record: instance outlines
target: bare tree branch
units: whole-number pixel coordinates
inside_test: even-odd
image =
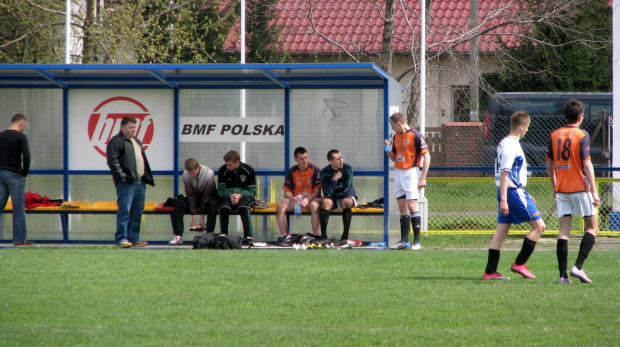
[[[339,43],[331,39],[322,33],[317,30],[315,25],[314,18],[314,12],[312,6],[312,0],[307,0],[308,6],[308,18],[310,21],[311,27],[314,33],[315,33],[328,42],[332,44],[340,49],[347,54],[350,58],[356,62],[361,62],[358,59]]]
[[[29,0],[25,0],[29,5],[36,8],[46,12],[49,13],[60,15],[64,15],[67,13],[65,12],[59,11],[51,9],[41,6],[37,4],[31,3],[33,2]]]
[[[33,34],[40,30],[44,28],[59,26],[63,26],[67,24],[64,22],[57,22],[55,23],[50,23],[42,25],[36,27],[31,29],[27,32],[21,36],[15,39],[0,45],[0,50],[6,49],[6,48],[10,46],[26,39]]]

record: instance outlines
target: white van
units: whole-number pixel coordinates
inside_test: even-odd
[[[509,134],[510,116],[516,111],[526,111],[531,117],[532,121],[528,132],[521,142],[529,167],[538,172],[546,166],[546,155],[550,133],[554,130],[566,124],[564,116],[564,109],[566,102],[570,99],[580,100],[585,105],[585,117],[581,127],[589,133],[591,141],[591,153],[592,161],[595,167],[610,166],[611,150],[611,124],[610,120],[612,113],[612,93],[541,92],[508,92],[493,94],[489,101],[486,115],[483,154],[483,162],[485,166],[492,166],[495,158],[495,150],[500,140]],[[603,154],[603,149],[608,152],[608,156]],[[606,117],[602,117],[605,112]]]

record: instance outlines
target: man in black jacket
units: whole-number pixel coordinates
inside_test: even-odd
[[[141,218],[144,208],[146,189],[145,183],[154,186],[154,181],[148,161],[141,142],[135,136],[137,125],[137,118],[127,116],[122,119],[120,132],[110,139],[106,149],[107,161],[116,187],[118,208],[115,241],[119,247],[125,248],[132,247],[142,247],[147,245],[147,241],[140,241],[140,232]]]
[[[226,164],[221,166],[218,171],[218,178],[217,193],[221,199],[220,210],[220,225],[222,234],[228,234],[228,227],[229,217],[233,208],[237,208],[239,212],[243,226],[244,233],[244,237],[251,242],[253,239],[253,229],[250,217],[250,206],[254,203],[254,199],[256,192],[256,179],[254,169],[249,165],[241,162],[239,153],[231,149],[223,158]]]
[[[0,132],[0,216],[1,216],[8,200],[10,194],[13,206],[13,241],[15,246],[29,246],[34,243],[25,240],[27,233],[25,215],[24,209],[25,205],[25,196],[24,189],[26,176],[28,175],[30,164],[30,155],[28,141],[26,137],[23,133],[26,128],[27,124],[26,118],[21,114],[17,114],[12,117],[10,129]]]
[[[320,171],[320,179],[323,196],[319,215],[321,232],[321,239],[327,239],[327,227],[329,219],[330,210],[342,208],[343,232],[338,244],[347,244],[352,216],[352,208],[357,206],[357,196],[353,184],[353,171],[352,167],[343,161],[343,156],[337,149],[333,149],[328,152],[327,157],[329,164]]]

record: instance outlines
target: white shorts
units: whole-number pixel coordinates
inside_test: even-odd
[[[584,217],[593,216],[597,214],[597,211],[593,203],[593,198],[591,192],[579,192],[570,194],[562,193],[556,193],[557,207],[557,211],[558,219],[568,215]]]
[[[331,209],[342,209],[342,200],[344,199],[336,199],[335,201],[336,203],[334,207]],[[356,197],[352,196],[347,198],[352,199],[353,203],[353,206],[351,207],[356,207],[358,206],[357,202]]]
[[[394,190],[396,199],[404,195],[406,200],[418,200],[420,195],[418,187],[418,183],[419,179],[420,171],[418,167],[413,167],[409,169],[395,169],[394,174],[394,184],[395,182]]]

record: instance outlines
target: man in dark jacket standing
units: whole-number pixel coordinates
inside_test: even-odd
[[[140,234],[141,218],[144,208],[146,189],[145,183],[154,186],[154,181],[148,161],[141,142],[135,136],[137,125],[137,118],[127,116],[121,120],[121,131],[110,139],[106,149],[107,163],[111,171],[117,193],[117,202],[118,208],[115,241],[119,247],[125,248],[134,247],[142,247],[147,245],[147,241],[140,241]]]
[[[24,209],[25,205],[25,196],[24,189],[26,176],[28,175],[30,164],[30,155],[27,137],[23,133],[26,128],[27,124],[26,118],[21,114],[17,114],[12,117],[10,129],[0,132],[0,217],[3,212],[10,194],[13,206],[13,241],[15,246],[30,246],[34,243],[26,240],[27,233],[25,215]]]
[[[231,149],[223,158],[226,164],[221,166],[218,171],[218,178],[217,193],[221,199],[220,210],[220,225],[222,234],[228,234],[229,217],[233,208],[237,208],[241,218],[244,232],[244,236],[250,243],[253,239],[253,229],[250,217],[250,206],[254,203],[254,199],[256,192],[256,179],[254,169],[249,165],[241,162],[239,153]]]

